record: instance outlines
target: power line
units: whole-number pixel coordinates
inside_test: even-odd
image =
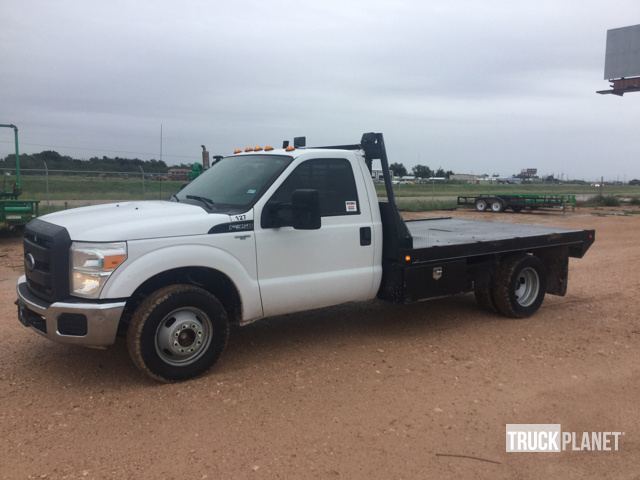
[[[57,149],[72,149],[90,151],[95,151],[113,153],[124,153],[138,155],[146,155],[157,156],[157,151],[156,153],[148,152],[141,152],[120,150],[99,148],[93,148],[73,146],[51,145],[34,143],[20,142],[21,145],[35,146],[39,147]],[[170,157],[183,158],[188,158],[192,159],[198,156],[190,155],[179,155],[169,155]],[[13,141],[4,140],[0,140],[0,143],[13,143]]]

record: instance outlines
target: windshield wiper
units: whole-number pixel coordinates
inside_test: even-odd
[[[211,199],[204,197],[196,195],[186,195],[185,198],[194,200],[199,201],[209,208],[213,207],[214,203]]]

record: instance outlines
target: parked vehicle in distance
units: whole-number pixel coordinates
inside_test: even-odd
[[[25,273],[17,284],[19,319],[24,325],[57,342],[99,347],[113,344],[119,331],[125,334],[131,359],[143,372],[160,381],[182,380],[202,373],[216,362],[225,348],[231,325],[247,325],[261,318],[377,298],[394,303],[405,303],[473,291],[481,307],[514,318],[528,317],[538,310],[546,294],[566,295],[569,257],[582,257],[594,241],[594,230],[576,230],[442,218],[403,221],[397,210],[383,136],[379,133],[366,133],[359,144],[306,148],[302,139],[281,149],[255,147],[221,159],[174,196],[172,202],[148,201],[91,206],[51,214],[29,222],[24,235]],[[387,199],[379,201],[371,175],[372,160],[381,160]]]
[[[515,213],[519,213],[523,210],[527,209],[534,210],[544,208],[559,208],[563,210],[570,206],[575,209],[576,203],[575,195],[532,194],[481,194],[472,196],[457,196],[457,204],[463,206],[473,206],[479,212],[491,211],[496,213],[503,212],[510,209]]]

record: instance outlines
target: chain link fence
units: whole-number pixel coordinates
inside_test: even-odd
[[[115,201],[144,200],[167,200],[188,182],[187,178],[171,176],[165,173],[149,173],[140,168],[140,172],[131,171],[123,172],[113,171],[57,170],[43,168],[41,169],[21,169],[21,182],[22,188],[21,199],[40,200],[41,209],[50,211]],[[15,169],[0,169],[2,176],[0,187],[4,193],[13,191],[16,182]]]

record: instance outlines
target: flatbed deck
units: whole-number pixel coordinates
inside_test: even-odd
[[[518,251],[559,246],[570,247],[570,256],[581,257],[593,242],[594,230],[570,230],[562,228],[499,222],[477,221],[448,218],[434,218],[421,220],[405,221],[413,240],[413,250],[401,252],[411,255],[415,261],[439,260],[507,252],[511,250]]]

